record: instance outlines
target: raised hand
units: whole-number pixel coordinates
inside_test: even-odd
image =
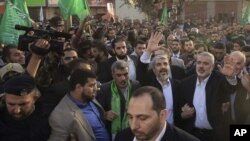
[[[162,32],[154,32],[156,33],[152,33],[150,38],[148,42],[148,45],[146,51],[150,53],[152,53],[157,50],[162,49],[160,48],[162,47],[158,46],[160,41],[162,40],[163,36]]]
[[[223,68],[221,65],[217,65],[217,66],[219,69],[220,73],[224,75],[229,78],[234,78],[236,76],[235,65],[233,59],[228,55],[227,54],[224,58],[224,63]]]

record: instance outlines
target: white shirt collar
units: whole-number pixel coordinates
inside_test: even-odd
[[[205,84],[206,84],[211,75],[210,73],[210,75],[200,82],[199,83],[199,78],[197,77],[196,85]]]
[[[160,133],[156,139],[155,141],[161,141],[161,140],[163,137],[165,133],[166,129],[167,123],[165,122],[164,126]],[[141,140],[137,140],[135,136],[133,140],[134,141],[139,141]]]
[[[162,87],[166,85],[167,87],[170,83],[169,77],[167,80],[167,83],[163,85],[161,81],[160,81],[158,77],[156,77],[157,81],[159,82]]]
[[[173,56],[174,57],[178,57],[176,58],[180,57],[180,51],[177,53],[173,53],[172,57]]]

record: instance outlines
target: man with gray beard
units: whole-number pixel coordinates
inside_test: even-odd
[[[136,73],[143,75],[145,79],[140,81],[144,86],[153,86],[157,88],[162,91],[166,100],[168,113],[167,120],[169,124],[178,124],[175,122],[179,121],[175,115],[174,113],[178,109],[173,107],[177,107],[178,99],[179,99],[177,93],[178,85],[178,81],[174,80],[170,78],[171,74],[170,65],[169,60],[167,55],[156,55],[151,61],[151,57],[154,52],[162,48],[158,46],[159,41],[162,39],[163,35],[160,31],[156,33],[151,35],[151,37],[149,41],[148,46],[146,50],[143,54],[140,59],[140,63],[137,64],[141,66],[137,68],[140,70]],[[147,69],[148,66],[148,71]]]
[[[229,94],[233,92],[237,83],[234,73],[235,68],[234,67],[233,62],[228,59],[224,63],[224,67],[220,67],[220,73],[213,70],[215,63],[215,58],[211,53],[207,52],[203,52],[197,55],[196,64],[196,74],[192,75],[181,82],[179,89],[179,95],[180,99],[179,104],[181,107],[178,111],[177,116],[180,116],[182,120],[181,124],[182,128],[198,138],[202,141],[216,141],[227,140],[228,134],[226,130],[228,122],[229,114]]]

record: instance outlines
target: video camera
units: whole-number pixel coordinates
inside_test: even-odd
[[[15,29],[18,30],[23,30],[27,32],[23,35],[20,35],[19,38],[18,44],[18,48],[23,51],[28,51],[28,44],[34,42],[39,39],[45,39],[49,41],[50,47],[50,51],[53,51],[59,53],[57,54],[62,54],[63,52],[64,42],[70,39],[72,35],[67,33],[54,31],[52,30],[47,30],[35,29],[32,27],[28,27],[19,25],[15,25]],[[34,35],[28,35],[28,31],[29,32],[32,31],[34,32]],[[65,41],[63,40],[58,39],[61,38],[65,38]]]

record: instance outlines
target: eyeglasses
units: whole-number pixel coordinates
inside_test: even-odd
[[[63,59],[67,61],[72,59],[73,60],[78,58],[75,56],[71,56],[73,57],[66,57]]]

